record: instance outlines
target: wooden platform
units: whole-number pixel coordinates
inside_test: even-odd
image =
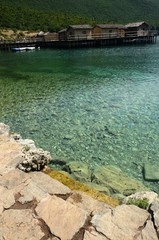
[[[131,37],[117,38],[103,39],[105,38],[99,39],[83,39],[79,40],[59,41],[46,41],[48,42],[42,41],[20,42],[0,42],[0,50],[12,50],[12,48],[17,47],[31,46],[35,46],[36,48],[40,47],[41,48],[52,48],[56,49],[69,48],[79,48],[98,47],[117,46],[123,45],[127,45],[146,44],[151,44],[156,43],[157,37],[158,36],[144,36],[140,37]]]

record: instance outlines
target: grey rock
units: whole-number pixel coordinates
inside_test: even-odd
[[[19,163],[17,167],[21,170],[24,170],[25,172],[29,172],[33,170],[35,171],[35,170],[39,171],[43,169],[52,159],[52,158],[49,152],[45,151],[44,150],[35,148],[36,149],[23,149],[23,153],[22,158],[23,160]]]

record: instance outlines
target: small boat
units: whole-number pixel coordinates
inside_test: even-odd
[[[26,51],[26,47],[16,47],[11,49],[14,51]]]
[[[16,52],[27,51],[32,51],[36,49],[36,48],[35,46],[27,46],[23,47],[18,47],[12,48],[12,51]],[[40,47],[37,48],[39,51],[40,49]]]
[[[35,50],[35,46],[28,46],[27,48],[26,46],[26,51],[28,51]]]

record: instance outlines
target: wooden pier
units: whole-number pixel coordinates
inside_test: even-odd
[[[31,41],[24,41],[20,42],[12,41],[1,41],[0,44],[0,50],[9,50],[9,51],[16,47],[21,47],[32,46],[43,48],[65,49],[76,48],[104,47],[111,46],[131,45],[144,44],[155,44],[157,39],[157,35],[153,35],[155,36],[139,36],[133,37],[111,38],[83,39],[68,40],[60,41],[35,41],[37,40]]]

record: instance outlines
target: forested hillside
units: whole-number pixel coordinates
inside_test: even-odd
[[[6,27],[22,29],[43,30],[58,30],[62,28],[66,27],[71,24],[96,23],[110,23],[108,22],[117,23],[125,23],[133,21],[140,21],[144,20],[153,25],[159,26],[159,0],[92,0],[44,0],[0,0],[0,12],[1,16],[0,21],[0,27]]]

